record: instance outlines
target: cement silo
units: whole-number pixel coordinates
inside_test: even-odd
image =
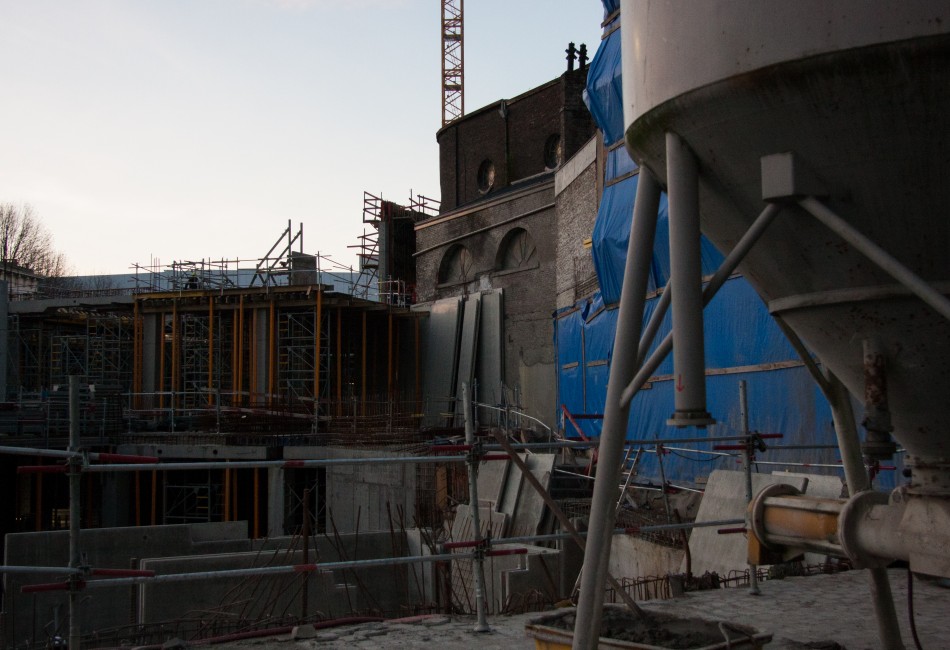
[[[699,168],[699,201],[703,233],[723,251],[729,252],[763,205],[762,157],[791,152],[801,180],[792,197],[769,196],[786,202],[811,194],[937,292],[950,291],[950,56],[950,7],[944,3],[875,1],[744,2],[724,1],[690,2],[625,2],[622,13],[626,138],[631,155],[666,181],[666,133],[676,133],[696,157]],[[779,314],[858,397],[864,395],[863,340],[877,339],[887,358],[888,399],[896,437],[914,457],[950,457],[950,444],[943,401],[950,393],[950,322],[887,272],[798,205],[776,219],[740,266],[774,314]]]
[[[883,458],[893,450],[890,433],[907,453],[908,481],[889,496],[868,490],[849,402],[838,399],[836,421],[852,497],[835,505],[839,525],[829,542],[858,566],[876,569],[897,558],[908,562],[914,572],[950,577],[950,439],[943,405],[950,393],[950,138],[950,7],[943,2],[867,0],[725,0],[681,1],[624,0],[621,11],[625,137],[629,154],[670,198],[674,364],[678,390],[692,396],[678,402],[669,424],[704,426],[716,418],[715,405],[705,405],[701,308],[707,302],[693,255],[699,230],[735,263],[790,334],[817,361],[816,376],[832,394],[838,378],[864,406],[865,458]],[[628,386],[620,402],[627,405],[643,368],[636,364],[636,342],[625,351],[618,335],[610,381]],[[770,530],[763,515],[756,532],[766,546],[819,546],[807,531]],[[787,493],[761,496],[756,514],[786,507],[809,511],[808,499]],[[580,607],[594,590],[586,572],[595,568],[602,521],[592,521]],[[602,449],[625,420],[623,412],[613,417],[609,388]],[[900,638],[887,640],[882,628],[885,647],[900,647]],[[574,647],[583,647],[591,638],[580,633]],[[597,486],[592,513],[599,512]],[[628,295],[626,275],[621,310]],[[639,264],[627,262],[628,276]]]

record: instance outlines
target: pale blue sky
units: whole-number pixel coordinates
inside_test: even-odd
[[[441,125],[440,0],[0,0],[0,202],[31,203],[78,274],[126,272],[131,264],[206,259],[255,259],[264,255],[288,223],[304,223],[304,249],[355,266],[355,245],[362,231],[363,189],[405,204],[411,191],[438,198],[438,150],[434,135]],[[470,111],[498,99],[511,97],[560,75],[566,67],[564,49],[569,41],[586,42],[592,57],[599,42],[602,5],[598,0],[529,2],[521,0],[469,0],[465,4],[466,109]]]

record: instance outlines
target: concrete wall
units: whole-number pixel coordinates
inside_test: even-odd
[[[215,611],[229,617],[252,620],[265,616],[304,616],[302,593],[305,585],[308,593],[306,615],[319,614],[326,617],[340,617],[356,613],[398,613],[403,603],[416,601],[418,597],[414,582],[407,579],[407,569],[403,566],[378,566],[359,569],[310,573],[306,580],[301,573],[250,577],[217,577],[185,582],[147,584],[139,587],[139,622],[150,623],[196,617]],[[142,568],[154,570],[157,575],[229,570],[256,567],[296,565],[304,562],[300,538],[284,537],[258,542],[254,551],[198,556],[150,559],[142,562]],[[409,546],[404,533],[366,533],[343,535],[321,535],[312,537],[307,559],[309,563],[374,559],[406,555]]]
[[[133,559],[168,556],[247,551],[251,549],[246,522],[82,530],[80,536],[80,548],[87,564],[95,568],[131,568]],[[66,591],[20,594],[21,585],[62,582],[62,574],[4,575],[4,640],[7,645],[20,644],[29,639],[42,643],[46,638],[44,627],[55,619],[62,623],[64,631],[68,623],[68,597]],[[10,534],[6,536],[5,564],[11,566],[64,567],[68,565],[69,547],[68,531]],[[130,624],[132,586],[84,590],[81,605],[81,629],[83,633]]]
[[[104,588],[88,587],[82,593],[80,609],[82,633],[130,625],[215,616],[249,620],[264,616],[302,615],[302,588],[307,585],[309,615],[342,616],[355,612],[399,613],[403,605],[434,600],[432,587],[416,579],[422,576],[407,566],[379,566],[310,574],[305,581],[301,574],[234,578],[207,576],[204,572],[303,563],[300,538],[284,537],[250,542],[246,522],[227,523],[84,530],[79,543],[88,564],[95,568],[139,568],[153,570],[158,574],[203,573],[199,579]],[[6,646],[30,640],[41,643],[47,638],[44,630],[54,619],[61,624],[60,635],[68,629],[68,597],[66,591],[20,594],[21,585],[63,581],[62,574],[5,575],[4,603]],[[307,560],[311,563],[402,557],[411,553],[406,533],[387,531],[312,536]],[[68,531],[8,534],[5,564],[13,566],[65,567],[68,562]]]
[[[611,546],[611,553],[608,569],[611,574],[619,580],[623,578],[634,579],[655,576],[657,577],[679,572],[684,555],[683,550],[665,546],[648,541],[632,535],[614,536]]]
[[[518,612],[531,609],[539,603],[554,603],[569,595],[563,591],[564,583],[560,574],[562,566],[559,556],[560,552],[554,549],[534,546],[528,546],[528,555],[512,557],[521,558],[519,567],[507,569],[499,568],[493,585],[502,585],[501,593],[493,593],[496,608],[494,612],[503,612],[507,611]]]
[[[405,516],[405,527],[412,526],[416,503],[416,475],[417,465],[413,463],[390,463],[386,464],[326,466],[326,486],[325,503],[333,519],[325,522],[329,531],[334,524],[338,532],[347,533],[358,531],[389,531],[392,527],[399,529],[398,513],[401,508]],[[284,447],[285,459],[366,458],[393,457],[412,454],[398,454],[375,449],[367,450],[324,447]],[[390,512],[393,518],[390,522]]]

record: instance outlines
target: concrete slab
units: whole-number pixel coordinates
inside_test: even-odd
[[[504,498],[508,477],[511,471],[510,461],[487,461],[480,463],[477,476],[479,501],[483,504],[492,504],[494,508],[499,506]]]
[[[745,587],[686,593],[681,599],[641,603],[646,609],[684,616],[696,616],[741,622],[775,634],[768,650],[802,650],[826,642],[826,648],[835,642],[852,650],[880,647],[872,604],[868,594],[868,577],[865,571],[849,571],[844,573],[791,578],[761,582],[761,596],[751,596]],[[362,642],[359,647],[368,650],[387,650],[391,648],[438,648],[442,650],[515,650],[535,648],[535,640],[525,635],[525,623],[543,614],[533,613],[489,617],[490,633],[473,633],[475,619],[471,616],[446,618],[434,616],[431,620],[441,622],[437,627],[392,621],[385,624],[387,635]],[[914,583],[914,615],[921,646],[925,648],[944,648],[950,636],[950,619],[945,615],[950,609],[950,590],[917,578]],[[905,645],[912,645],[907,607],[906,571],[893,569],[889,573]],[[286,650],[287,646],[271,639],[251,639],[223,645],[221,650]],[[320,647],[338,649],[353,648],[352,633],[362,625],[333,628],[336,637]]]
[[[541,495],[529,485],[525,484],[520,491],[517,510],[512,517],[509,532],[509,536],[526,535],[550,531],[538,531],[544,519],[546,505]],[[525,457],[528,468],[545,489],[549,488],[557,458],[557,454],[530,454]]]
[[[789,482],[784,479],[792,477],[803,477],[809,479],[805,489],[805,493],[812,496],[828,498],[844,498],[848,495],[844,480],[838,476],[824,475],[795,472],[776,471],[771,474],[783,480],[780,482]]]
[[[432,305],[429,317],[425,323],[424,349],[424,394],[433,397],[425,406],[425,426],[440,426],[446,424],[446,419],[441,415],[450,410],[451,404],[448,400],[455,396],[457,364],[456,352],[459,343],[461,302],[460,298],[447,298],[436,302]]]
[[[730,572],[747,568],[747,541],[744,535],[719,535],[715,527],[693,528],[689,540],[693,575],[700,575],[708,571],[727,576]],[[696,517],[697,522],[744,518],[747,507],[745,473],[740,471],[716,470],[710,474],[706,489]],[[774,483],[786,483],[804,492],[808,478],[803,476],[778,476],[770,474],[752,474],[753,494]],[[685,572],[685,558],[679,571]]]
[[[458,365],[456,381],[456,396],[461,400],[461,388],[463,383],[467,385],[469,393],[469,399],[476,399],[473,390],[473,381],[475,377],[476,353],[478,345],[481,299],[479,294],[467,296],[464,305],[461,333],[458,350]],[[457,420],[461,421],[461,412],[459,408],[456,413]]]
[[[504,513],[513,518],[516,514],[519,508],[521,495],[525,482],[522,472],[511,462],[509,461],[504,463],[506,469],[505,482],[497,503],[496,509]]]
[[[478,382],[478,402],[494,405],[502,404],[503,393],[504,357],[504,326],[503,293],[500,288],[489,293],[482,293],[481,312],[477,352],[476,375]],[[481,409],[479,413],[479,421],[483,423],[498,422],[500,415],[497,410]]]

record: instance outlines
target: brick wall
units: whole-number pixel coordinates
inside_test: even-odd
[[[500,101],[470,113],[442,129],[436,136],[440,146],[441,214],[416,225],[417,301],[426,302],[500,288],[504,293],[504,350],[506,386],[517,389],[529,414],[551,424],[554,420],[556,372],[552,316],[566,267],[565,291],[573,288],[575,259],[584,258],[583,239],[589,236],[596,213],[597,192],[596,171],[588,170],[564,196],[564,216],[555,211],[554,172],[594,135],[594,126],[581,98],[587,71],[573,71],[509,100]],[[523,230],[535,252],[531,262],[518,268],[499,268],[497,262],[502,242],[517,229]],[[454,245],[464,245],[473,262],[468,281],[440,284],[438,275],[444,259]],[[488,159],[494,164],[494,183],[490,189],[479,188],[479,167]],[[552,137],[560,142],[560,162],[549,160]]]
[[[593,161],[557,196],[556,308],[569,307],[578,299],[590,294],[590,289],[596,287],[596,275],[590,248],[584,247],[584,241],[591,236],[597,215],[599,194],[597,180],[597,164]]]
[[[546,145],[552,136],[561,139],[562,162],[574,154],[594,133],[594,126],[582,98],[586,75],[585,70],[571,72],[511,99],[499,101],[474,111],[443,128],[437,135],[440,151],[441,211],[448,212],[477,200],[492,196],[511,184],[549,170],[545,156]],[[495,170],[494,183],[488,191],[479,187],[478,170],[485,160],[491,160]]]

